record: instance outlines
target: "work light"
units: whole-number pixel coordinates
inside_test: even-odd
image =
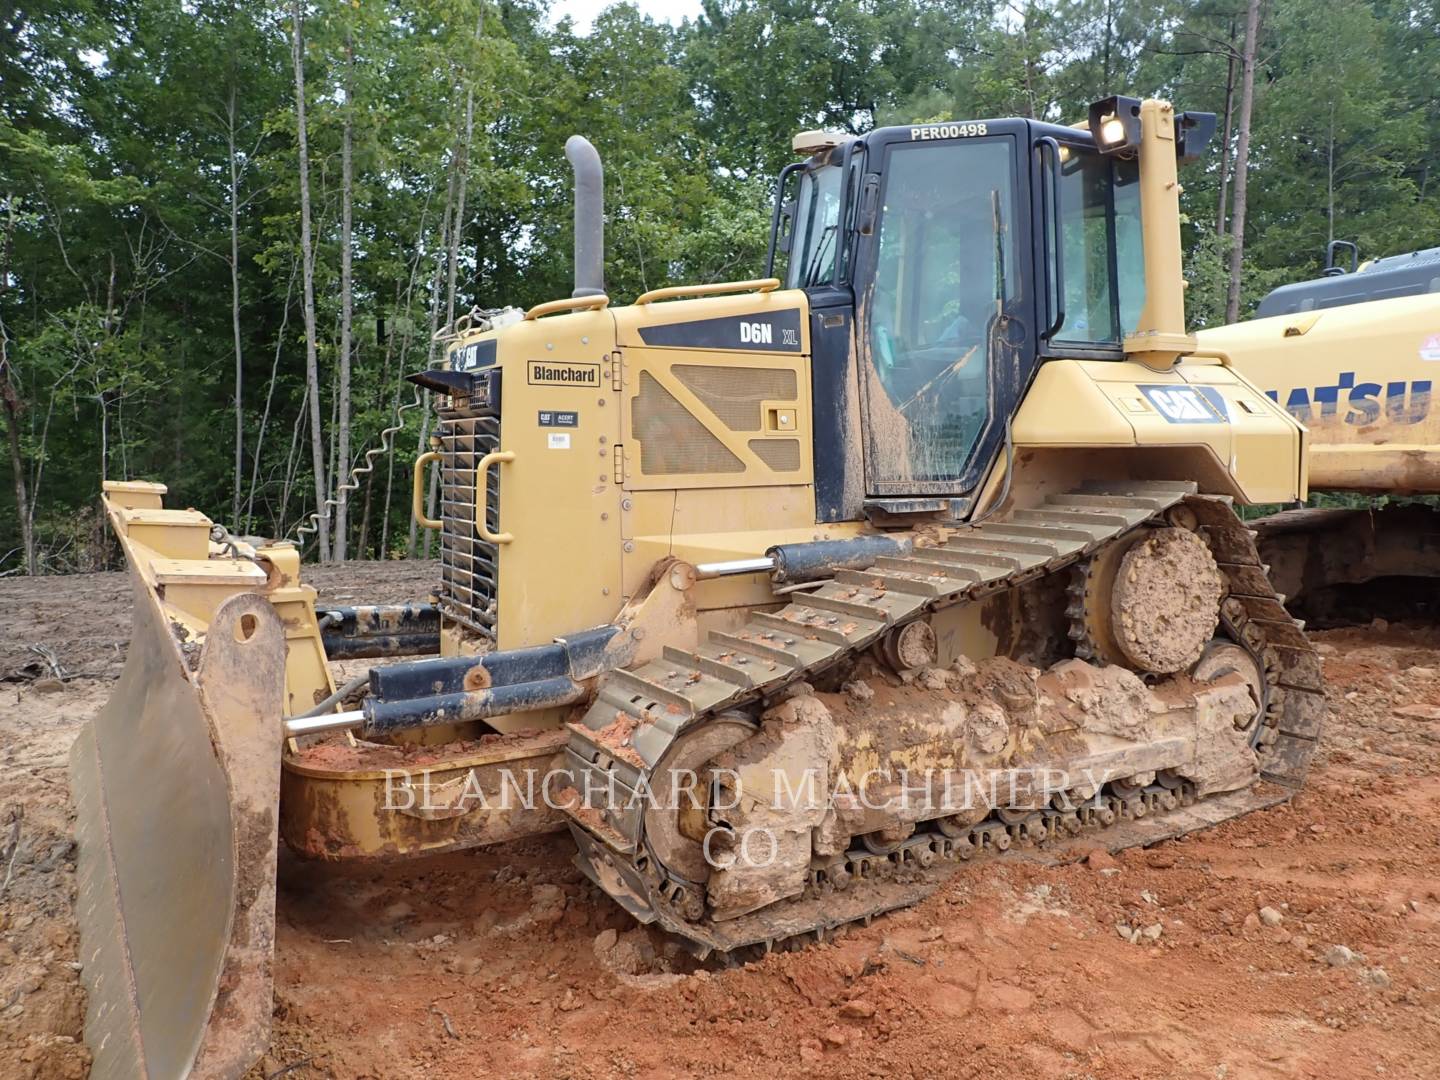
[[[1089,128],[1101,153],[1113,154],[1135,149],[1139,144],[1141,137],[1140,100],[1132,97],[1114,96],[1092,103],[1089,109]]]

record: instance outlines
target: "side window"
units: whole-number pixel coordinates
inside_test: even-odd
[[[1095,153],[1072,153],[1061,167],[1061,184],[1063,265],[1065,296],[1065,321],[1056,337],[1062,340],[1095,343],[1115,343],[1120,339],[1115,323],[1114,288],[1111,261],[1110,224],[1111,166],[1108,158]]]
[[[1055,336],[1055,341],[1098,346],[1116,346],[1137,326],[1144,299],[1143,233],[1140,214],[1140,189],[1137,163],[1067,146],[1062,150],[1060,239],[1063,270],[1065,320]]]
[[[1138,325],[1145,298],[1143,231],[1141,221],[1139,164],[1132,160],[1116,160],[1114,164],[1115,241],[1119,299],[1120,327],[1122,335],[1132,334]]]
[[[795,230],[786,280],[787,287],[795,288],[829,280],[833,272],[838,241],[841,186],[840,167],[824,166],[802,175],[797,203]]]

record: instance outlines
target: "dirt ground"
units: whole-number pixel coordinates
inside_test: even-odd
[[[698,969],[666,941],[637,928],[572,868],[565,838],[387,866],[306,865],[281,853],[273,1045],[253,1078],[785,1076],[816,1073],[839,1077],[1436,1077],[1440,1062],[1440,628],[1376,624],[1368,629],[1319,632],[1333,710],[1308,790],[1293,802],[1179,841],[1056,869],[1014,859],[963,868],[926,903],[825,944],[730,969]],[[105,699],[128,637],[128,587],[120,574],[0,582],[8,629],[0,654],[0,794],[0,1077],[82,1077],[86,1071],[72,906],[74,871],[65,759],[76,729]],[[424,597],[432,564],[356,564],[309,574],[327,599],[393,601]]]

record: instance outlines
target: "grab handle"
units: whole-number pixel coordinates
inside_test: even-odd
[[[436,530],[443,529],[443,522],[426,517],[424,506],[424,473],[427,465],[440,459],[442,455],[439,451],[428,451],[419,455],[414,463],[412,501],[412,513],[415,520],[421,527]]]
[[[765,294],[780,288],[779,278],[769,278],[719,283],[666,287],[647,291],[635,299],[634,304],[638,306],[647,305],[656,301],[686,297],[699,297],[757,291]]]
[[[514,539],[513,535],[507,532],[495,533],[490,531],[487,525],[488,511],[488,491],[487,476],[491,465],[514,462],[516,454],[511,451],[496,451],[484,455],[476,465],[475,518],[475,529],[486,542],[498,545],[511,543]]]
[[[591,294],[586,296],[564,298],[535,305],[525,313],[524,320],[533,321],[545,315],[567,311],[602,309],[609,305],[609,297],[602,294]]]

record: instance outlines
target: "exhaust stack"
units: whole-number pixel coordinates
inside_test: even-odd
[[[604,294],[603,270],[604,241],[603,204],[603,171],[599,155],[589,140],[580,135],[573,135],[565,143],[565,152],[575,174],[574,238],[575,287],[572,296],[577,297]]]

